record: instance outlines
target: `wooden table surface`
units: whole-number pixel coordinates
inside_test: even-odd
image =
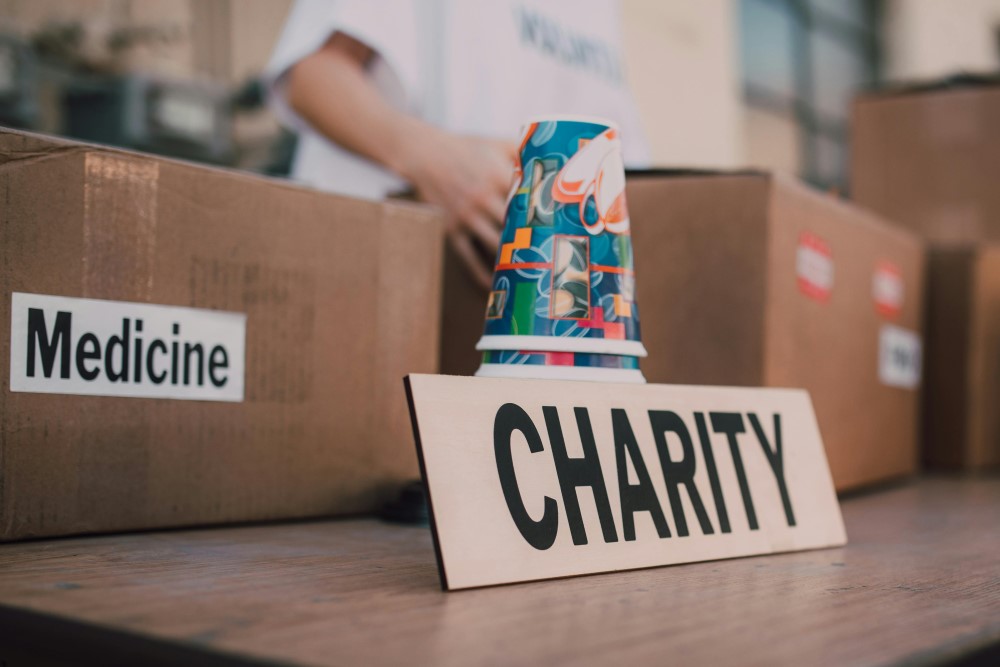
[[[42,541],[0,546],[0,666],[17,667],[45,654],[49,665],[75,664],[86,655],[96,664],[510,665],[525,664],[918,664],[969,663],[1000,664],[1000,478],[930,479],[845,500],[843,506],[850,544],[845,548],[696,564],[450,593],[441,593],[429,530],[359,519]]]

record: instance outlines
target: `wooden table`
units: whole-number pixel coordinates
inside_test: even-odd
[[[332,664],[362,665],[673,664],[934,664],[952,662],[1000,664],[1000,479],[932,479],[848,499],[842,503],[851,544],[846,548],[706,563],[442,594],[428,530],[360,519],[57,540],[0,545],[0,666],[17,667],[47,656],[49,665],[75,664],[86,656],[95,664],[157,665]]]

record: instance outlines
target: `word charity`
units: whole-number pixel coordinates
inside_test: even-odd
[[[738,482],[741,504],[751,531],[760,529],[738,436],[751,430],[769,465],[782,501],[785,521],[795,527],[795,517],[784,474],[780,414],[764,420],[755,412],[693,412],[699,451],[685,421],[675,411],[653,410],[642,416],[655,441],[658,467],[665,483],[670,521],[653,485],[650,462],[644,461],[632,424],[625,410],[611,409],[614,464],[617,480],[610,485],[620,498],[622,538],[627,541],[636,541],[635,514],[649,513],[659,538],[673,537],[671,522],[678,537],[690,535],[689,520],[681,499],[681,488],[685,490],[699,528],[705,536],[716,532],[702,496],[710,493],[715,507],[715,519],[721,533],[732,533],[728,504],[736,500],[724,496],[709,430],[725,438]],[[609,488],[588,411],[578,406],[573,411],[584,456],[569,457],[559,412],[552,406],[543,406],[543,418],[551,451],[549,457],[557,475],[563,507],[574,545],[585,545],[592,536],[587,534],[577,493],[579,489],[590,489],[594,499],[603,540],[609,543],[620,540],[609,497]],[[510,515],[523,538],[536,549],[545,550],[554,545],[559,525],[560,504],[554,497],[544,496],[540,518],[532,518],[526,507],[513,462],[514,432],[521,433],[532,455],[546,452],[542,437],[528,413],[516,403],[506,403],[498,409],[494,422],[494,450],[498,476]],[[700,460],[707,474],[708,488],[699,488],[694,477]],[[668,446],[668,434],[680,442],[682,456],[673,456]],[[637,482],[631,484],[628,473],[630,463]],[[538,498],[532,498],[530,504],[537,507]]]

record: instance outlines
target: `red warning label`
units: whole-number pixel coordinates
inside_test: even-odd
[[[799,242],[796,252],[796,268],[797,280],[800,291],[808,297],[821,302],[825,302],[829,299],[834,283],[834,264],[831,252],[827,243],[818,235],[808,232],[803,232],[800,236]]]
[[[895,319],[901,311],[904,301],[904,285],[901,272],[897,266],[891,262],[883,260],[877,263],[874,270],[872,280],[872,295],[876,311],[882,316],[889,319]]]

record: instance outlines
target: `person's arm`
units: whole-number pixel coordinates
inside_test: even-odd
[[[409,182],[421,198],[442,207],[449,216],[448,235],[451,243],[477,282],[488,289],[492,281],[492,259],[483,258],[472,239],[492,256],[496,254],[503,222],[506,196],[511,184],[513,162],[516,151],[515,143],[455,135],[393,109],[371,82],[365,68],[374,54],[366,46],[342,33],[335,33],[323,47],[300,61],[289,71],[286,92],[289,105],[315,129],[337,144],[383,165]]]

